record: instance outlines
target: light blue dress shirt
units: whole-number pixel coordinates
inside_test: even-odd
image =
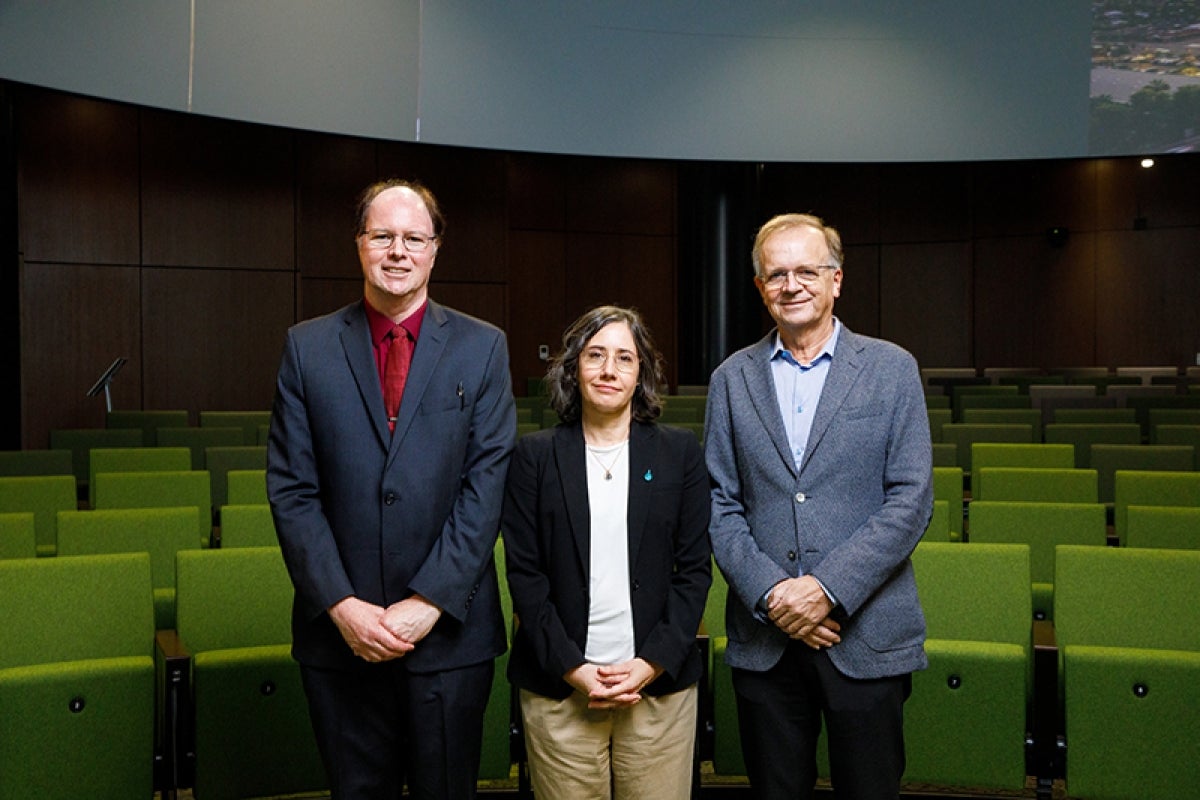
[[[817,407],[841,329],[841,323],[834,317],[834,331],[818,355],[808,365],[800,364],[781,342],[777,331],[775,335],[774,351],[770,363],[779,407],[796,468],[801,465]]]

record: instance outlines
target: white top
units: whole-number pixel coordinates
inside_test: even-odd
[[[591,530],[590,550],[589,623],[584,658],[593,664],[613,664],[628,661],[635,656],[629,574],[627,514],[629,475],[628,441],[615,446],[603,448],[587,446],[587,472]]]

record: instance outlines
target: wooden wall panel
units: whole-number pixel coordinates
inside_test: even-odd
[[[1140,166],[1140,158],[1103,159],[1095,162],[1098,186],[1098,228],[1104,230],[1133,230],[1139,216],[1148,228],[1156,229],[1185,226],[1200,226],[1200,204],[1196,187],[1200,184],[1200,159],[1190,156],[1156,156],[1154,168],[1146,169]]]
[[[143,111],[142,116],[142,166],[143,264],[152,266],[237,267],[258,270],[294,270],[295,261],[294,149],[292,133],[283,130],[167,112]]]
[[[881,336],[898,344],[912,352],[923,367],[972,365],[972,305],[971,246],[965,242],[943,243],[883,245],[880,258]]]
[[[508,328],[507,307],[508,303],[507,286],[502,284],[446,282],[430,282],[430,298],[437,302],[496,325],[503,330]]]
[[[1094,279],[1095,233],[1073,233],[1063,247],[1052,247],[1043,236],[1010,237],[999,239],[979,239],[975,244],[975,350],[973,363],[997,366],[1050,368],[1071,365],[1091,365],[1095,363],[1096,300]]]
[[[893,243],[944,241],[965,241],[971,237],[971,208],[970,204],[971,170],[970,165],[955,164],[908,164],[888,165],[880,169],[880,217],[879,236],[881,241]]]
[[[310,319],[333,312],[351,303],[362,299],[364,282],[360,275],[357,279],[350,278],[346,279],[304,278],[300,281],[299,300],[298,306],[300,310],[298,320]]]
[[[1192,364],[1195,352],[1200,352],[1200,329],[1197,325],[1197,300],[1200,296],[1200,229],[1193,228],[1157,230],[1101,232],[1097,237],[1097,354],[1101,363],[1111,366],[1172,365]]]
[[[22,447],[48,448],[50,428],[103,427],[105,422],[105,397],[84,396],[108,366],[120,355],[130,359],[110,386],[113,408],[142,408],[142,372],[139,291],[139,270],[135,267],[25,263],[21,276],[21,341]]]
[[[844,248],[843,282],[840,297],[836,300],[834,314],[846,325],[856,332],[870,336],[880,336],[880,248],[876,245],[853,245]]]
[[[671,163],[620,159],[580,159],[571,159],[567,169],[566,202],[566,226],[567,230],[642,235],[672,235],[675,230],[676,202],[675,198],[676,170]]]
[[[881,210],[880,203],[880,166],[872,164],[770,164],[763,168],[761,184],[761,219],[756,222],[755,229],[769,218],[782,213],[812,213],[839,230],[844,245],[875,243],[879,241]]]
[[[1025,161],[986,163],[973,166],[971,206],[974,214],[974,236],[981,238],[1015,235],[1044,235],[1049,228],[1062,225],[1074,232],[1095,230],[1097,205],[1097,173],[1095,162],[1086,160],[1061,160],[1057,161]]]
[[[568,182],[567,169],[572,159],[566,157],[529,154],[510,154],[507,159],[508,216],[510,229],[561,231],[566,228],[567,186]]]
[[[20,244],[27,261],[93,264],[138,264],[140,258],[138,160],[138,110],[122,105],[47,92],[21,91],[17,120],[20,169],[18,175]]]
[[[677,369],[677,341],[686,346],[686,338],[677,339],[675,244],[673,237],[632,236],[573,233],[567,236],[566,307],[568,323],[595,305],[608,304],[637,307],[649,327],[666,363],[667,380],[674,386]]]
[[[250,410],[270,408],[274,384],[285,333],[293,318],[294,274],[268,271],[149,269],[143,271],[142,316],[144,328],[145,408],[187,408],[196,416],[199,410]]]
[[[361,279],[361,271],[356,253],[355,232],[355,210],[360,193],[377,177],[375,142],[340,136],[312,134],[298,134],[296,144],[297,151],[296,174],[296,266],[304,277],[344,277]]]
[[[559,352],[563,330],[577,315],[569,314],[566,297],[566,235],[561,233],[526,231],[512,231],[509,236],[511,281],[509,285],[509,348],[515,387],[518,394],[525,394],[525,377],[542,377],[548,364],[538,358],[538,345],[546,345],[551,355]]]

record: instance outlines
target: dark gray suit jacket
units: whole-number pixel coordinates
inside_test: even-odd
[[[521,437],[512,461],[504,505],[503,530],[508,577],[518,624],[509,663],[509,677],[513,684],[547,697],[565,698],[574,690],[561,676],[584,662],[589,613],[590,525],[585,443],[579,422]],[[707,536],[708,482],[699,445],[691,431],[635,422],[631,427],[629,449],[630,478],[627,513],[630,585],[636,655],[664,667],[664,674],[646,688],[648,695],[659,695],[687,687],[699,680],[702,666],[696,638],[711,578],[711,553]]]
[[[289,330],[279,373],[268,446],[268,491],[279,539],[296,591],[293,615],[293,654],[304,665],[340,669],[361,668],[325,610],[348,594],[385,607],[417,592],[443,608],[443,616],[431,632],[404,661],[407,670],[432,671],[479,663],[503,653],[506,644],[493,557],[507,466],[515,438],[516,422],[505,336],[498,328],[430,301],[414,352],[395,434],[389,432],[365,309],[362,300],[327,316],[300,323]]]
[[[777,663],[788,641],[784,633],[752,611],[760,598],[779,580],[812,573],[839,602],[834,616],[842,623],[841,642],[827,651],[840,672],[856,679],[904,674],[927,666],[923,647],[925,628],[909,556],[923,533],[932,512],[931,443],[923,391],[916,362],[909,353],[888,342],[854,334],[843,325],[817,409],[801,468],[796,470],[779,409],[770,366],[774,333],[729,357],[714,373],[710,382],[705,430],[706,461],[713,481],[710,532],[716,559],[731,588],[727,604],[728,664],[745,669],[764,671]]]

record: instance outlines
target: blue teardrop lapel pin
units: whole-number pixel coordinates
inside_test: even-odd
[[[651,470],[647,469],[643,476],[644,480],[648,482],[653,479],[653,475]]]

